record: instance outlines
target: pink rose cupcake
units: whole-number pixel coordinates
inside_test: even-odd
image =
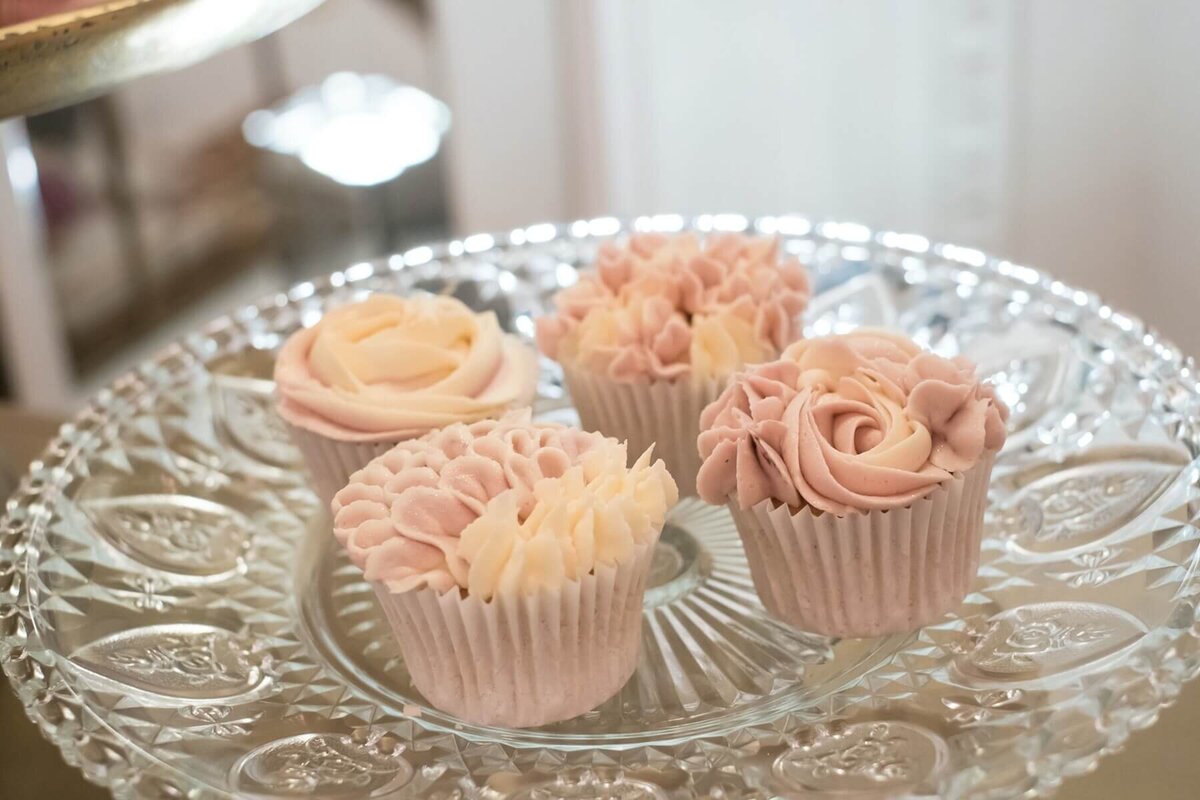
[[[678,499],[675,484],[661,461],[653,461],[649,450],[628,468],[625,445],[602,435],[551,424],[530,423],[528,412],[515,412],[499,420],[455,425],[399,444],[357,472],[333,500],[334,533],[372,585],[396,635],[414,684],[432,705],[473,723],[517,727],[537,726],[578,716],[615,694],[633,673],[638,655],[643,595],[653,549],[668,511]]]
[[[516,337],[502,332],[493,312],[476,313],[455,298],[425,295],[409,297],[374,295],[364,301],[336,308],[325,314],[315,326],[295,332],[282,347],[275,365],[279,412],[303,454],[321,498],[326,505],[356,470],[397,443],[455,423],[498,417],[510,409],[530,405],[536,390],[537,371],[536,354]]]
[[[771,360],[802,334],[798,318],[807,305],[810,293],[806,269],[796,260],[779,258],[777,241],[730,234],[712,235],[702,242],[694,235],[634,234],[623,247],[608,242],[600,248],[594,271],[584,273],[577,284],[558,293],[555,299],[556,313],[537,320],[537,340],[542,351],[562,365],[566,385],[585,427],[628,441],[631,453],[640,453],[654,443],[684,495],[693,495],[699,462],[695,450],[700,411],[720,393],[730,375],[748,364]]]
[[[994,457],[1005,441],[1006,407],[975,376],[974,366],[963,358],[949,360],[920,349],[908,339],[888,332],[865,330],[846,335],[798,342],[787,349],[780,360],[754,367],[737,376],[717,401],[703,411],[698,447],[703,461],[697,480],[700,497],[713,504],[728,503],[744,543],[757,592],[770,613],[804,630],[840,637],[872,636],[913,630],[937,620],[961,603],[977,571],[988,484]]]

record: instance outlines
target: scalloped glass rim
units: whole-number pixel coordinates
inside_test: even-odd
[[[43,648],[44,637],[31,610],[39,599],[25,574],[35,553],[28,540],[33,530],[47,522],[47,507],[70,478],[66,465],[98,446],[100,430],[132,413],[186,375],[188,368],[210,356],[217,338],[238,332],[241,324],[267,311],[359,283],[381,272],[401,270],[435,260],[468,258],[527,245],[604,239],[629,230],[751,231],[806,239],[847,249],[847,256],[885,258],[905,274],[925,270],[930,259],[956,270],[956,281],[973,286],[985,279],[1008,281],[1104,321],[1141,360],[1133,373],[1160,380],[1168,406],[1185,419],[1194,418],[1200,405],[1200,385],[1195,381],[1193,362],[1136,318],[1113,309],[1088,292],[1072,288],[1033,269],[953,244],[934,244],[920,235],[873,231],[855,223],[813,220],[795,215],[750,218],[732,213],[689,217],[660,215],[625,221],[605,217],[562,224],[542,223],[495,234],[483,234],[421,247],[377,261],[357,263],[320,281],[303,283],[216,320],[115,381],[57,435],[8,501],[0,534],[0,596],[0,660],[30,716],[62,750],[69,763],[79,764],[90,779],[113,787],[120,796],[144,796],[177,780],[191,786],[195,779],[127,741],[77,697],[57,658]],[[1130,706],[1127,723],[1105,729],[1103,746],[1080,753],[1030,752],[1033,784],[1021,791],[1037,795],[1055,788],[1062,774],[1081,772],[1124,741],[1131,730],[1151,724],[1158,708],[1172,701],[1181,683],[1200,672],[1195,606],[1183,601],[1177,611],[1191,610],[1191,616],[1172,620],[1172,635],[1146,636],[1122,655],[1122,663],[1139,656],[1153,662],[1156,655],[1178,659],[1180,663],[1147,680],[1149,694]],[[65,708],[94,723],[92,732],[61,736],[55,732]],[[1197,593],[1195,569],[1191,569],[1173,598],[1191,598]],[[1193,461],[1176,480],[1193,486],[1200,478],[1200,469]],[[1080,696],[1097,697],[1107,686],[1102,680],[1080,690]],[[97,754],[92,743],[107,734],[106,746],[117,750]],[[1187,443],[1193,455],[1200,449],[1194,431]]]

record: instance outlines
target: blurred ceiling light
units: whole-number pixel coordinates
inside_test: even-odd
[[[298,158],[311,169],[345,186],[374,186],[395,179],[407,169],[430,159],[437,153],[441,138],[450,127],[450,112],[446,105],[423,91],[397,83],[383,75],[363,75],[342,72],[329,75],[320,85],[301,89],[276,107],[254,111],[243,121],[243,135],[250,145]]]

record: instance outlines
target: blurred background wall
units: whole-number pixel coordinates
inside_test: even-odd
[[[794,209],[971,245],[1045,269],[1153,322],[1191,352],[1200,352],[1200,331],[1191,308],[1200,290],[1200,84],[1200,5],[1189,0],[1131,3],[1120,0],[760,0],[734,4],[716,0],[625,0],[563,4],[542,0],[509,3],[490,20],[468,12],[465,0],[436,2],[454,88],[513,101],[512,141],[457,181],[459,225],[469,230],[579,214],[730,210],[750,214]],[[488,147],[468,140],[496,111],[461,102],[457,107],[459,146]],[[546,18],[557,18],[557,47],[546,45],[541,29]],[[508,75],[505,53],[515,46],[526,52]],[[513,186],[513,164],[526,164],[527,184]],[[499,24],[522,40],[516,44],[493,34]],[[526,63],[532,51],[545,57],[541,65]]]
[[[207,318],[299,279],[432,237],[585,216],[675,211],[799,212],[851,220],[981,248],[1048,271],[1148,320],[1192,353],[1200,353],[1200,330],[1191,307],[1200,290],[1200,85],[1200,4],[1186,0],[1132,3],[1121,0],[651,0],[336,0],[262,41],[177,73],[141,80],[100,101],[29,121],[48,220],[47,259],[70,340],[74,389],[45,403],[68,408],[131,364]],[[251,145],[242,120],[345,71],[376,75],[426,91],[449,106],[450,124],[434,157],[377,187],[347,185]]]

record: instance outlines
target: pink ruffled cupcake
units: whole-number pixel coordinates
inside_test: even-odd
[[[699,496],[712,504],[728,503],[742,537],[758,594],[769,612],[803,630],[839,637],[873,636],[914,630],[937,620],[961,603],[978,568],[987,489],[995,455],[1005,441],[1006,406],[975,377],[975,367],[963,357],[950,360],[925,351],[906,338],[882,331],[863,330],[848,335],[803,341],[788,347],[780,360],[745,370],[703,414],[698,445],[703,461],[698,477]]]
[[[709,236],[702,242],[691,233],[682,235],[634,234],[623,247],[608,242],[600,248],[594,271],[584,273],[577,284],[558,293],[555,299],[556,313],[537,320],[537,340],[542,351],[562,365],[565,382],[585,428],[626,440],[635,454],[654,444],[685,495],[693,495],[699,462],[695,450],[700,411],[722,391],[729,376],[746,365],[775,359],[785,346],[802,336],[798,318],[807,305],[810,293],[807,272],[796,259],[780,259],[777,241],[731,234]]]
[[[328,311],[315,326],[295,332],[281,348],[274,369],[278,398],[277,408],[306,460],[319,496],[327,504],[355,471],[397,443],[451,424],[501,416],[507,410],[530,405],[536,391],[537,367],[535,352],[513,335],[503,333],[493,312],[476,313],[455,298],[425,295],[405,297],[379,295]]]
[[[529,412],[515,412],[499,420],[456,425],[398,445],[358,472],[333,500],[334,534],[373,587],[396,635],[414,684],[433,706],[477,724],[531,727],[567,719],[592,709],[618,691],[636,668],[644,590],[653,549],[668,511],[679,497],[666,467],[646,452],[629,468],[624,444],[596,433],[529,421]]]

